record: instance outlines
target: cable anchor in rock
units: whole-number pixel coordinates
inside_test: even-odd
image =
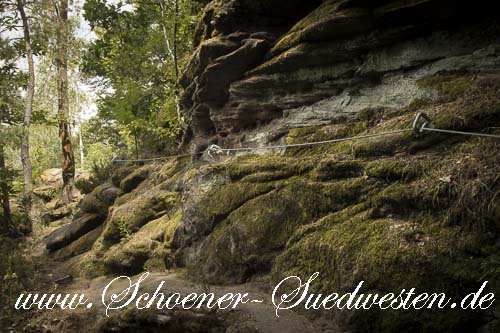
[[[414,121],[412,126],[414,133],[418,135],[423,133],[424,130],[428,129],[431,123],[431,119],[430,118],[426,113],[420,112],[419,112],[416,117]]]
[[[207,155],[211,158],[215,158],[216,155],[221,155],[223,151],[218,145],[213,144],[208,147],[206,151]]]

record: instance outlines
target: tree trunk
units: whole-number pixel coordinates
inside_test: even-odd
[[[56,61],[58,73],[58,105],[59,127],[59,136],[61,140],[62,154],[62,175],[63,181],[62,198],[62,203],[67,203],[73,200],[75,168],[75,163],[73,149],[71,139],[69,106],[68,81],[68,54],[67,50],[68,46],[68,35],[67,31],[68,11],[68,0],[60,0],[58,20],[57,57]]]
[[[135,151],[135,155],[137,161],[139,159],[139,155],[138,140],[137,130],[138,129],[134,128],[134,135]]]
[[[33,53],[31,47],[29,24],[24,8],[23,0],[17,0],[17,5],[22,21],[24,35],[25,49],[27,58],[29,75],[23,123],[22,130],[21,157],[23,168],[23,180],[24,184],[23,193],[23,202],[25,210],[31,223],[34,221],[34,214],[32,204],[32,192],[33,188],[32,175],[32,170],[30,157],[29,131],[31,122],[32,108],[35,84],[35,75],[33,57]]]
[[[179,100],[179,91],[178,87],[179,83],[179,75],[178,52],[178,35],[179,17],[178,19],[179,13],[179,0],[175,0],[174,16],[173,39],[173,50],[174,60],[175,76],[176,82],[175,86],[174,95],[175,102],[177,115],[179,123],[182,127],[183,122]]]
[[[169,40],[167,35],[167,31],[165,23],[166,19],[165,14],[165,10],[163,0],[159,0],[160,12],[162,20],[162,26],[163,36],[166,44],[167,50],[172,59],[174,68],[175,78],[174,97],[177,115],[178,120],[182,127],[184,121],[182,117],[179,99],[179,91],[178,86],[179,74],[178,53],[177,49],[178,41],[178,27],[179,23],[178,19],[179,11],[179,5],[178,0],[174,0],[174,5],[173,38],[173,50],[171,49]]]
[[[78,135],[79,143],[80,161],[81,168],[84,169],[84,157],[85,159],[84,152],[84,145],[82,131],[82,122],[80,117],[79,119],[79,130]]]
[[[10,209],[9,197],[8,176],[7,170],[5,165],[4,150],[4,146],[2,142],[0,142],[0,198],[2,203],[3,213],[3,224],[0,229],[7,232],[12,222],[11,218]]]
[[[178,29],[178,25],[179,5],[178,0],[175,0],[174,17],[173,46],[174,61],[175,75],[177,81],[179,77],[179,75],[178,56],[177,47],[178,43],[177,42]]]
[[[80,90],[77,82],[75,82],[76,94],[76,104],[78,108],[78,125],[79,129],[78,134],[78,142],[80,158],[80,167],[83,171],[84,167],[84,147],[82,131],[82,126],[80,96]]]

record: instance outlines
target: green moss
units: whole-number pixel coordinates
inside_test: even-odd
[[[455,99],[463,95],[466,90],[470,87],[473,81],[473,75],[460,76],[447,74],[436,74],[421,78],[417,80],[417,85],[422,88],[431,88],[437,91],[441,94],[449,97]]]
[[[170,247],[175,229],[179,224],[182,217],[180,208],[173,216],[165,215],[155,220],[149,222],[137,232],[124,239],[119,243],[114,245],[104,253],[103,259],[107,272],[112,273],[127,273],[134,274],[142,271],[147,262],[150,268],[154,268],[158,270],[164,270],[165,256],[170,255]]]
[[[163,234],[162,236],[165,246],[170,247],[172,243],[175,231],[178,226],[181,222],[182,218],[182,210],[180,209],[175,212],[176,213],[172,216],[174,217],[169,217],[168,221],[164,224],[161,225],[161,230]]]
[[[205,251],[206,255],[201,258],[198,268],[203,267],[198,273],[204,275],[210,282],[244,281],[250,275],[268,270],[277,251],[281,250],[299,226],[311,223],[327,213],[339,210],[359,200],[363,200],[364,195],[370,193],[372,183],[363,178],[358,178],[336,181],[331,183],[306,181],[300,177],[293,177],[281,183],[281,187],[247,201],[229,214],[225,221],[220,222],[212,233],[211,239]]]
[[[125,240],[113,246],[107,251],[102,260],[103,260],[106,273],[115,273],[138,274],[143,270],[144,264],[149,257],[149,254],[152,250],[153,244],[149,238],[136,236],[133,241]]]
[[[246,202],[258,196],[266,193],[274,189],[274,185],[265,183],[264,184],[244,183],[231,183],[214,189],[207,193],[197,205],[198,209],[206,218],[226,216],[231,212]]]
[[[74,276],[79,276],[85,278],[94,278],[100,276],[104,276],[106,273],[105,265],[101,257],[97,255],[95,251],[91,251],[86,253],[81,257],[76,257],[71,260],[69,267],[70,272]]]
[[[111,213],[102,236],[104,240],[104,245],[108,246],[118,241],[123,238],[120,230],[125,228],[132,234],[139,230],[145,224],[173,210],[178,203],[178,197],[177,193],[164,191],[158,186],[137,197],[123,205],[116,208]]]
[[[319,180],[323,181],[336,179],[358,177],[362,175],[362,166],[360,161],[345,161],[334,159],[327,159],[320,161],[315,169],[310,174],[313,179]]]
[[[432,100],[424,98],[416,98],[414,99],[413,99],[407,109],[408,109],[408,112],[414,112],[425,107],[429,106],[433,104]]]
[[[130,193],[126,193],[119,197],[115,200],[114,205],[116,207],[120,206],[132,200],[137,196],[136,193],[132,192],[128,192]]]
[[[425,168],[424,163],[420,161],[414,161],[406,158],[396,157],[394,158],[379,159],[366,163],[364,170],[365,170],[367,176],[382,179],[388,181],[395,181],[400,180],[405,181],[409,181],[415,178],[424,172]]]
[[[369,207],[366,202],[363,202],[353,205],[336,212],[327,215],[319,219],[314,222],[309,224],[301,225],[294,233],[290,238],[287,244],[287,247],[299,241],[303,238],[310,234],[329,228],[333,225],[344,221],[362,212],[366,212]]]
[[[354,121],[347,124],[339,124],[328,126],[314,127],[304,127],[291,129],[287,137],[287,143],[296,143],[320,141],[335,139],[358,135],[367,129],[368,122],[363,120],[364,121]]]
[[[257,182],[261,177],[261,181],[267,181],[285,178],[292,175],[299,175],[309,172],[314,166],[315,161],[308,158],[302,159],[295,159],[273,155],[260,156],[250,155],[243,158],[240,158],[232,162],[219,166],[220,171],[228,175],[232,181],[242,180],[248,182]]]
[[[364,291],[396,291],[410,287],[426,291],[445,291],[457,297],[485,275],[492,281],[496,279],[500,206],[498,178],[500,162],[498,143],[484,139],[439,136],[428,133],[422,139],[406,133],[381,138],[287,150],[284,154],[250,155],[232,159],[228,162],[191,168],[182,177],[195,190],[202,189],[192,195],[203,221],[215,222],[212,232],[184,253],[197,257],[190,273],[202,276],[205,282],[228,283],[258,279],[275,281],[292,274],[306,278],[318,270],[321,275],[313,291],[348,292],[361,280],[365,280]],[[455,98],[429,108],[424,105],[417,106],[429,113],[436,127],[470,130],[494,126],[500,122],[498,103],[498,80],[493,77],[476,77],[469,84],[465,78],[453,78],[429,80],[428,84]],[[377,110],[365,110],[355,122],[291,129],[287,139],[289,143],[310,142],[408,128],[414,117],[413,111],[405,109],[379,117]],[[404,322],[412,329],[424,331],[455,328],[471,318],[468,313],[440,313],[436,316],[423,312],[383,313],[363,312],[353,314],[351,325],[356,328],[369,327],[382,331],[396,331],[405,329]],[[161,269],[174,263],[174,254],[170,246],[175,229],[182,217],[176,200],[168,212],[168,223],[157,229],[151,221],[140,229],[133,229],[132,236],[115,247],[116,262],[127,261],[122,257],[126,243],[150,227],[153,235],[132,250],[139,254],[148,253],[142,268]],[[110,246],[99,239],[93,247],[94,259],[83,258],[83,266],[102,271],[102,257],[111,258]],[[164,184],[181,174],[182,167],[164,166],[164,174],[158,181]],[[135,217],[146,210],[138,201],[133,206],[139,209],[127,215],[128,210],[121,211],[120,215]],[[205,174],[216,176],[217,181],[204,187]],[[134,197],[124,201],[128,206]]]
[[[357,205],[335,214],[330,215],[317,222],[316,227],[312,229],[308,226],[289,243],[286,249],[276,260],[272,275],[274,281],[279,281],[286,276],[295,275],[306,278],[315,272],[320,272],[320,277],[313,282],[312,292],[339,293],[352,291],[358,282],[364,280],[363,293],[415,288],[429,292],[447,292],[451,295],[460,296],[462,291],[461,287],[451,282],[454,278],[458,278],[457,271],[453,269],[466,262],[467,269],[462,271],[462,278],[469,280],[478,278],[475,267],[465,253],[450,256],[449,248],[460,239],[459,231],[442,229],[442,216],[426,215],[409,220],[402,220],[390,218],[372,219],[370,211],[362,211],[362,205]],[[355,327],[367,327],[368,322],[384,331],[392,331],[400,325],[421,325],[429,329],[449,325],[460,325],[461,319],[446,313],[438,315],[430,313],[402,313],[397,311],[380,313],[366,312],[355,314],[352,322]],[[427,324],[423,318],[433,318]],[[450,267],[449,271],[442,267]]]
[[[181,172],[186,166],[189,162],[189,157],[185,157],[181,158],[177,158],[170,161],[163,165],[157,175],[158,181],[163,183],[164,182],[175,182],[181,174]]]
[[[308,53],[312,48],[311,44],[301,43],[281,53],[266,61],[249,72],[250,75],[257,74],[275,73],[282,71],[286,71],[293,67],[293,65],[298,64],[301,57],[307,56]]]
[[[490,76],[485,74],[476,76],[464,75],[466,76],[437,75],[424,78],[419,81],[421,85],[433,87],[455,100],[454,102],[441,105],[436,111],[432,110],[430,113],[432,121],[432,125],[437,128],[461,130],[482,130],[500,122],[500,99],[497,92],[500,88],[500,76],[491,74]]]
[[[348,124],[336,124],[328,126],[318,127],[307,127],[291,129],[286,139],[288,144],[304,143],[338,139],[358,135],[367,129],[368,122],[364,121],[358,121]],[[288,154],[295,157],[299,156],[303,157],[328,154],[350,154],[352,142],[341,142],[339,143],[335,143],[311,146],[302,148],[293,148],[286,152]]]
[[[352,144],[352,152],[353,156],[358,157],[371,157],[386,156],[390,156],[394,154],[397,147],[393,144],[388,143],[387,140],[381,139],[370,139],[356,142]]]
[[[317,8],[293,26],[288,33],[279,40],[269,53],[272,55],[276,55],[285,51],[296,45],[311,39],[317,38],[320,33],[324,33],[323,31],[328,28],[328,22],[335,18],[338,13],[344,1],[336,0],[330,0],[324,2]],[[342,16],[356,16],[358,13],[358,9],[354,8],[350,8],[341,12]],[[329,35],[334,35],[341,32],[337,29]]]
[[[271,172],[269,171],[259,172],[245,176],[242,180],[242,181],[252,183],[261,183],[274,181],[288,178],[294,175],[294,173],[290,170],[283,170],[279,171]]]

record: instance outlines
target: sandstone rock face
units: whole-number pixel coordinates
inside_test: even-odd
[[[193,145],[204,147],[211,141],[227,147],[240,146],[257,146],[279,141],[281,136],[267,135],[271,132],[286,133],[290,128],[329,124],[340,120],[355,119],[363,111],[370,109],[392,112],[408,106],[415,101],[436,99],[435,93],[416,84],[420,78],[437,73],[466,71],[472,73],[496,71],[499,65],[498,44],[498,32],[482,33],[486,27],[477,23],[484,18],[491,21],[495,7],[494,3],[483,1],[475,6],[444,0],[375,2],[330,0],[311,2],[306,6],[294,1],[251,2],[240,0],[213,1],[208,4],[198,29],[202,38],[181,81],[185,89],[182,102],[190,117],[190,133],[194,136]]]
[[[498,143],[435,135],[416,138],[407,134],[373,140],[294,149],[279,149],[266,156],[259,151],[227,161],[211,160],[212,165],[193,165],[180,182],[182,218],[174,234],[175,264],[187,267],[203,281],[218,283],[243,283],[252,279],[277,282],[289,275],[307,276],[320,271],[322,278],[311,288],[318,292],[351,291],[361,279],[373,290],[399,290],[413,286],[434,291],[436,281],[444,281],[442,287],[455,296],[463,291],[456,281],[472,286],[485,270],[485,263],[497,256],[499,198],[487,194],[490,186],[500,191],[494,173],[498,174]],[[500,123],[498,89],[500,82],[500,38],[498,4],[488,1],[472,3],[446,0],[335,0],[313,1],[302,7],[296,1],[259,1],[231,0],[209,2],[198,26],[196,48],[181,81],[184,90],[181,102],[190,119],[185,142],[196,152],[213,143],[225,148],[312,142],[342,138],[410,127],[417,111],[429,112],[436,127],[459,130],[493,132]],[[426,313],[400,314],[365,312],[331,314],[346,331],[365,331],[368,326],[380,331],[392,331],[407,327],[416,331],[442,330],[443,321],[455,328],[470,324],[474,329],[489,321],[480,314]],[[491,209],[482,205],[481,197],[492,203]],[[478,258],[470,257],[471,248]],[[281,6],[283,15],[275,10]]]

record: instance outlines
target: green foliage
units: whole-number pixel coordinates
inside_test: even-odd
[[[121,239],[126,239],[130,237],[132,233],[132,232],[130,229],[130,227],[126,221],[122,219],[119,219],[117,222],[117,226]]]
[[[58,137],[58,131],[57,127],[48,125],[32,125],[30,132],[30,155],[32,163],[33,176],[35,180],[44,170],[51,168],[61,168],[61,144]]]
[[[15,63],[18,57],[18,54],[15,48],[11,45],[7,39],[0,38],[0,124],[11,124],[19,123],[21,119],[22,102],[20,97],[19,90],[22,86],[24,80],[24,74],[19,71]]]
[[[128,1],[110,5],[103,0],[86,0],[84,7],[84,16],[89,22],[97,38],[89,47],[84,56],[83,69],[86,74],[97,79],[99,116],[105,120],[115,123],[130,155],[138,148],[145,156],[176,147],[173,142],[180,132],[181,124],[178,113],[176,97],[178,93],[177,78],[185,64],[191,47],[191,31],[194,25],[192,12],[198,5],[193,5],[194,1],[179,1],[178,12],[172,3],[156,2]]]
[[[82,123],[81,133],[83,138],[85,149],[85,154],[88,155],[90,151],[88,147],[91,147],[93,144],[100,143],[110,146],[119,151],[127,149],[121,139],[120,128],[115,122],[103,119],[97,116],[95,116]]]
[[[89,145],[86,149],[87,152],[86,157],[84,164],[84,168],[91,171],[98,172],[110,166],[114,153],[114,149],[111,145],[100,142]]]

